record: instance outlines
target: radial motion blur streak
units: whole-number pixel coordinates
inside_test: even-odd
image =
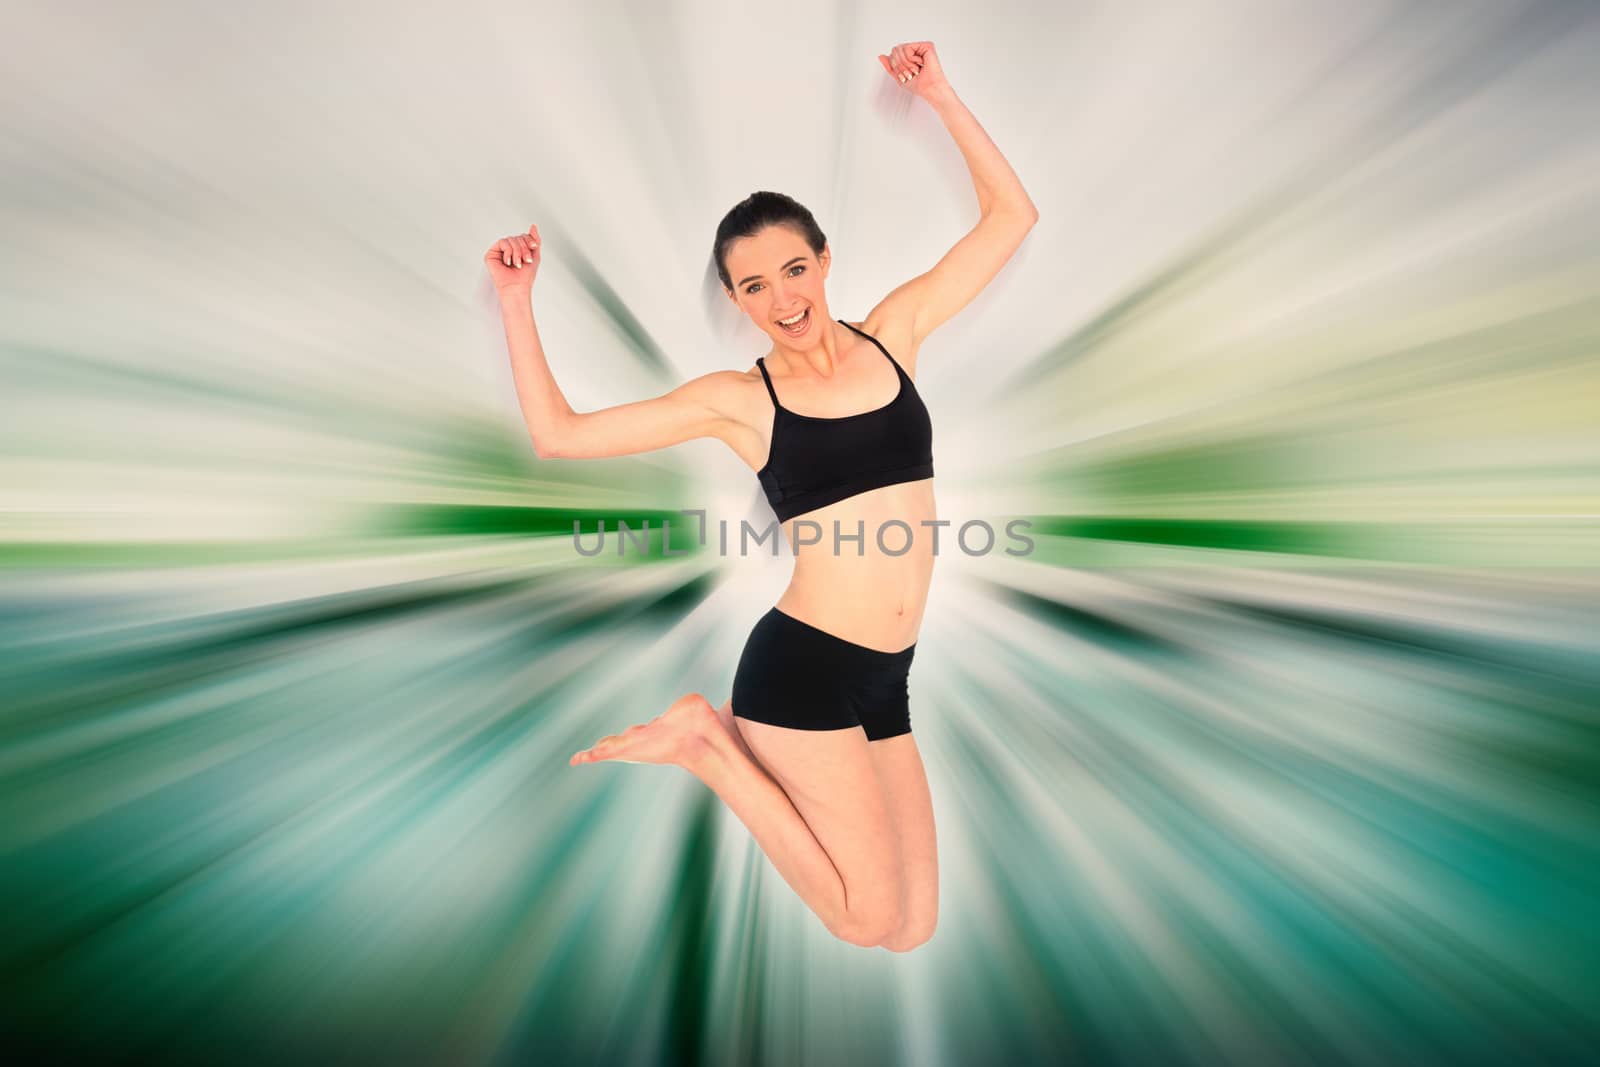
[[[0,1025],[57,1051],[256,1062],[858,1064],[1571,1063],[1600,1042],[1600,432],[1600,7],[1582,3],[927,4],[754,7],[705,3],[377,5],[21,4],[0,50],[0,850]],[[933,415],[942,517],[1030,522],[1031,553],[942,551],[911,683],[913,722],[935,794],[942,876],[939,932],[909,955],[847,947],[825,934],[720,801],[676,768],[566,765],[568,754],[695,691],[724,700],[743,637],[780,590],[782,564],[698,545],[686,507],[732,523],[770,519],[751,471],[715,442],[600,461],[538,460],[522,423],[480,257],[494,239],[537,222],[547,244],[533,303],[558,381],[580,411],[638,400],[716,368],[749,368],[765,348],[706,280],[715,221],[753,189],[781,189],[814,209],[834,249],[829,302],[847,320],[935,261],[977,220],[971,180],[934,113],[883,82],[875,54],[922,37],[936,42],[954,85],[1029,186],[1042,220],[996,282],[920,350],[916,379]],[[582,556],[566,532],[604,516],[653,524],[644,551]]]

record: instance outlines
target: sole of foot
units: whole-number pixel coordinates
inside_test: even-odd
[[[708,740],[708,731],[723,729],[715,709],[700,694],[688,694],[678,699],[664,712],[649,722],[631,726],[621,734],[606,736],[590,748],[574,754],[569,760],[569,765],[611,761],[638,764],[681,764]]]

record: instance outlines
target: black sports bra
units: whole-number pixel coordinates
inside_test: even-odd
[[[876,488],[933,477],[931,418],[911,379],[876,338],[838,319],[854,332],[869,339],[890,360],[900,380],[900,390],[887,405],[862,413],[838,417],[805,416],[786,409],[779,402],[762,357],[757,361],[775,409],[768,461],[757,475],[780,522]]]

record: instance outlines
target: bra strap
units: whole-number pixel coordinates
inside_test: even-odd
[[[780,409],[781,405],[779,403],[768,372],[764,365],[764,357],[759,357],[756,361],[764,380],[775,409]]]
[[[895,366],[897,370],[903,373],[903,369],[898,362],[876,338],[853,326],[843,320],[838,320],[839,322],[858,334],[868,339],[890,360],[891,364]]]

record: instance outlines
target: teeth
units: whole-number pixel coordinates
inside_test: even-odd
[[[803,311],[790,319],[783,320],[779,320],[781,325],[788,326],[797,325],[807,312],[803,310]]]

